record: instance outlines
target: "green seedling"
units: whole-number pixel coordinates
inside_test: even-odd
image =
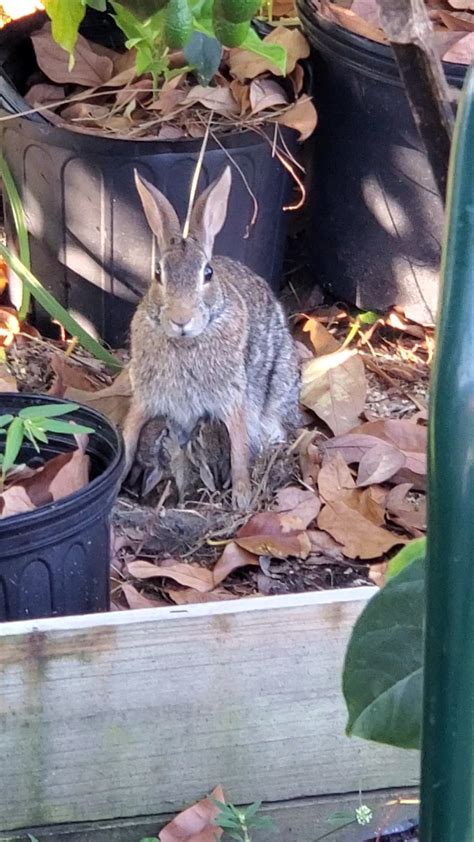
[[[61,416],[74,412],[80,407],[76,403],[24,407],[17,415],[7,414],[0,416],[0,434],[5,436],[3,451],[0,455],[1,471],[1,479],[4,484],[8,472],[13,468],[24,441],[28,439],[39,454],[41,444],[48,444],[48,433],[57,433],[65,435],[80,435],[93,433],[95,429],[70,421],[60,420]]]
[[[219,827],[222,828],[229,837],[238,842],[252,842],[252,832],[265,829],[270,830],[274,829],[273,823],[270,817],[256,815],[261,806],[261,802],[255,802],[246,808],[236,807],[231,804],[227,804],[214,799],[210,799],[215,806],[219,808],[219,813],[213,822]]]

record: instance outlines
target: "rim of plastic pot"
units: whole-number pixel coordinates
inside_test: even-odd
[[[13,528],[16,532],[24,523],[33,526],[40,520],[43,527],[49,521],[57,518],[59,509],[62,516],[77,508],[79,502],[89,503],[96,497],[98,501],[108,490],[119,484],[124,460],[124,443],[120,431],[105,415],[83,404],[78,404],[79,409],[71,413],[70,419],[95,428],[95,432],[90,434],[86,453],[94,460],[94,451],[98,459],[98,449],[94,447],[94,440],[102,440],[113,452],[113,456],[100,474],[88,482],[83,488],[57,500],[38,507],[32,511],[0,518],[0,533],[3,537],[6,531]],[[78,402],[44,395],[30,393],[2,392],[0,396],[0,414],[33,405],[65,404]],[[51,453],[54,449],[54,455],[67,452],[71,452],[75,449],[70,437],[51,433],[48,435]]]
[[[369,72],[371,76],[378,75],[386,81],[389,80],[398,85],[403,87],[394,55],[390,44],[384,44],[353,32],[336,22],[328,20],[313,6],[311,0],[296,0],[298,13],[304,29],[312,46],[324,52],[328,51],[337,53],[344,62],[360,72]],[[467,71],[467,65],[443,61],[444,70],[449,81],[461,87]],[[369,66],[366,70],[364,58]]]

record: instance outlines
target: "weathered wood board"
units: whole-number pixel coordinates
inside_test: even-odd
[[[391,750],[345,737],[345,711],[340,689],[342,660],[352,625],[374,589],[361,589],[243,600],[232,602],[3,624],[0,631],[0,830],[161,814],[176,810],[222,783],[230,800],[243,805],[257,799],[272,802],[318,795],[411,786],[417,782],[418,754]]]
[[[382,828],[408,818],[416,819],[418,811],[416,790],[387,790],[367,793],[297,799],[280,803],[262,805],[261,814],[272,818],[273,828],[266,830],[260,830],[255,835],[255,842],[313,842],[325,834],[333,831],[327,842],[361,842],[374,835]],[[139,842],[144,837],[153,838],[173,816],[163,814],[109,822],[86,823],[38,828],[30,828],[29,832],[40,842]],[[355,810],[362,801],[374,813],[369,825],[361,826],[355,822]],[[1,842],[25,842],[26,832],[14,831],[6,837],[1,836]],[[335,814],[348,813],[348,818],[337,818]],[[403,799],[401,803],[396,803],[398,799]]]

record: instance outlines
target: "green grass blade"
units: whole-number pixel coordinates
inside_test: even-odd
[[[86,331],[76,321],[43,286],[40,282],[18,258],[10,250],[0,243],[0,254],[8,265],[18,276],[28,288],[33,296],[43,308],[69,332],[71,336],[75,336],[84,348],[115,371],[122,370],[122,365],[118,359],[108,351]]]
[[[47,432],[52,432],[69,435],[89,435],[95,432],[93,428],[77,424],[74,422],[59,421],[55,419],[45,419],[41,427]]]
[[[29,271],[31,268],[30,253],[28,235],[23,207],[21,200],[10,169],[2,154],[0,154],[0,172],[5,192],[9,201],[18,240],[19,252],[20,260]],[[22,321],[26,318],[30,304],[30,291],[27,285],[23,283],[22,299],[19,312],[19,320]]]

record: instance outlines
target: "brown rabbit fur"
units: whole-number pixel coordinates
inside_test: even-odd
[[[136,174],[136,184],[148,222],[157,239],[159,261],[155,278],[134,316],[131,328],[131,377],[133,397],[124,432],[126,447],[126,471],[130,471],[142,426],[152,418],[163,414],[181,431],[185,441],[201,417],[211,417],[223,421],[229,431],[233,498],[234,505],[245,507],[250,502],[249,454],[273,442],[284,440],[288,432],[298,421],[298,372],[295,349],[283,311],[266,282],[235,260],[213,256],[214,241],[225,221],[231,182],[231,172],[228,166],[219,179],[212,183],[198,199],[191,216],[188,236],[184,240],[176,213],[167,199],[152,185]]]

